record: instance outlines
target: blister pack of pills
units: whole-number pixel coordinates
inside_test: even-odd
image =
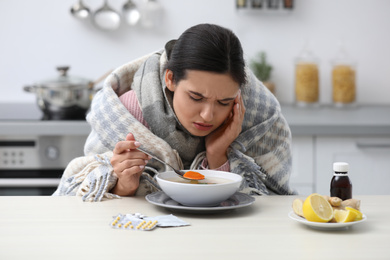
[[[173,227],[186,226],[190,224],[180,219],[173,215],[168,215],[152,217],[148,217],[139,213],[133,214],[118,214],[115,216],[113,216],[113,220],[110,223],[110,227],[118,229],[133,230],[148,231],[152,230],[157,227]]]
[[[151,219],[145,220],[139,216],[137,216],[133,214],[125,214],[127,215],[117,214],[119,215],[113,217],[113,221],[110,223],[111,227],[121,229],[134,230],[149,231],[154,229],[157,225],[158,221],[156,220]]]

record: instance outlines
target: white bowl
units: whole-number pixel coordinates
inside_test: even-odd
[[[209,170],[195,170],[205,176],[205,180],[200,181],[200,183],[205,182],[209,184],[193,184],[188,181],[181,178],[175,172],[171,171],[160,173],[156,176],[157,181],[161,188],[169,197],[183,205],[192,207],[213,206],[217,206],[223,201],[231,197],[239,189],[242,179],[240,175],[228,172]]]

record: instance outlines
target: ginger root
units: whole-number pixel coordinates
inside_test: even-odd
[[[324,195],[323,196],[331,205],[334,209],[345,209],[345,207],[351,207],[360,211],[360,205],[361,201],[356,199],[352,199],[344,200],[344,201],[337,197],[331,197]]]
[[[342,201],[340,198],[336,197],[332,197],[325,195],[322,196],[330,203],[332,207],[337,207],[341,205]]]
[[[353,208],[360,211],[360,207],[361,201],[356,199],[347,199],[349,200],[345,200],[341,202],[341,206],[342,208],[349,207]]]

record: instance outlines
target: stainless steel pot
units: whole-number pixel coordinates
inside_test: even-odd
[[[46,119],[56,119],[60,120],[65,119],[85,119],[85,112],[89,109],[93,95],[95,92],[94,87],[94,83],[90,80],[79,77],[72,77],[67,75],[69,69],[68,65],[63,67],[56,67],[60,75],[56,78],[43,81],[31,86],[24,86],[24,91],[36,94],[37,98],[37,104],[43,112]]]

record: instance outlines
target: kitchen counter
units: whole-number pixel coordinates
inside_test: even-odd
[[[85,121],[46,121],[27,121],[0,121],[0,135],[9,135],[44,136],[60,136],[65,135],[69,136],[71,135],[88,136],[91,130],[89,124]]]
[[[43,197],[0,197],[0,259],[131,259],[278,259],[389,259],[390,251],[388,244],[390,240],[390,196],[354,196],[362,201],[362,211],[367,217],[366,221],[340,231],[316,230],[288,218],[294,196],[266,196],[256,197],[255,203],[247,207],[226,212],[205,215],[176,212],[150,204],[142,197],[129,197],[94,203],[82,202],[80,197]],[[192,225],[183,227],[157,228],[151,231],[118,230],[110,227],[112,217],[120,213],[135,213],[137,212],[150,216],[173,214]]]
[[[0,135],[13,135],[36,136],[54,136],[71,135],[86,136],[90,133],[91,129],[88,123],[84,120],[42,120],[43,114],[36,103],[0,103]]]
[[[321,106],[312,108],[304,107],[300,107],[292,105],[282,105],[282,112],[290,126],[293,136],[302,135],[390,135],[390,106],[358,106],[346,108],[338,108],[331,106]]]

